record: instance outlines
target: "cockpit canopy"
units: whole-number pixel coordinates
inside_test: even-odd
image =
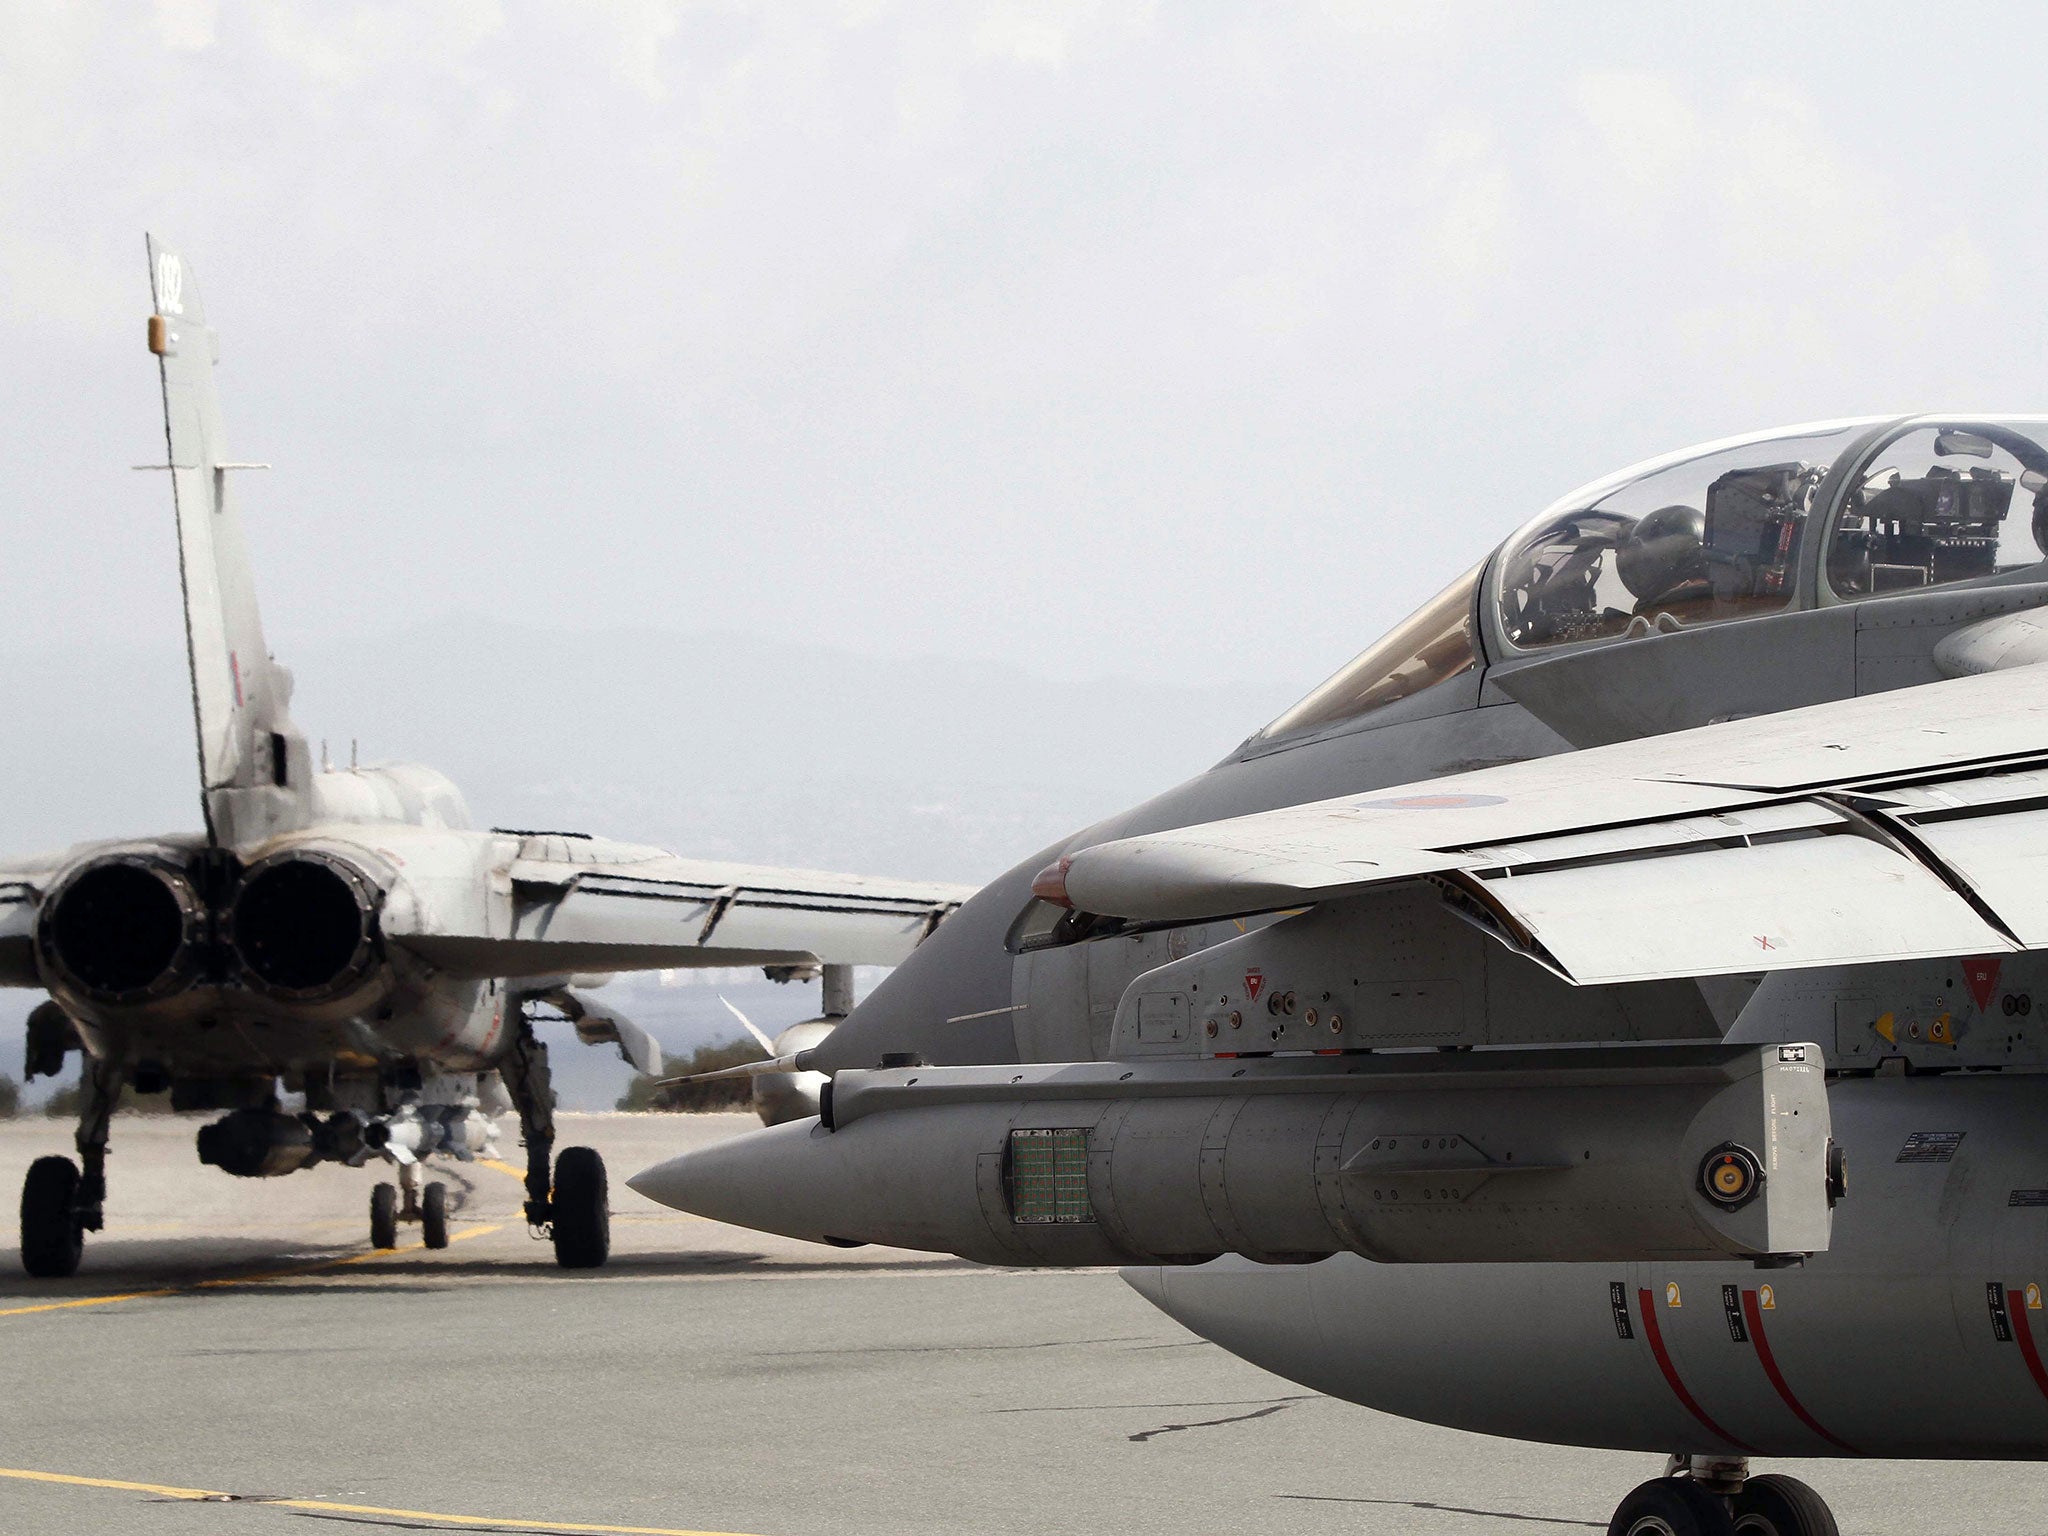
[[[2042,565],[2048,531],[2048,416],[1871,418],[1784,429],[1681,451],[1596,481],[1553,504],[1496,551],[1259,734],[1260,741],[1298,735],[1359,718],[1491,662],[1565,646],[1611,641],[1972,580],[2006,578]]]
[[[1722,621],[1776,611],[1793,602],[1800,555],[1814,498],[1838,455],[1863,434],[1863,426],[1848,425],[1717,445],[1681,454],[1597,483],[1549,509],[1508,543],[1500,560],[1499,613],[1505,641],[1522,650]]]

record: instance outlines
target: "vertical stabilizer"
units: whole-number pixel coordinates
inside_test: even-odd
[[[290,673],[273,662],[265,645],[249,561],[233,497],[236,465],[226,453],[214,380],[218,341],[206,320],[192,272],[180,256],[152,236],[147,239],[153,302],[148,344],[160,361],[170,476],[174,493],[188,654],[206,826],[210,840],[222,845],[244,844],[303,824],[310,799],[312,768],[304,741],[289,721]]]

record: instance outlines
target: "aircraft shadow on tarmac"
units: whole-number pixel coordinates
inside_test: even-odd
[[[80,1275],[69,1281],[40,1281],[20,1273],[4,1254],[0,1263],[15,1272],[0,1275],[0,1311],[9,1303],[87,1302],[130,1291],[169,1291],[205,1294],[260,1287],[265,1293],[331,1291],[391,1291],[409,1279],[444,1286],[458,1281],[639,1281],[721,1275],[784,1277],[824,1274],[970,1272],[983,1267],[955,1260],[892,1258],[867,1263],[841,1258],[811,1261],[738,1250],[649,1251],[614,1255],[606,1267],[567,1275],[554,1265],[549,1249],[537,1243],[534,1252],[457,1258],[406,1248],[381,1253],[352,1244],[287,1246],[258,1239],[153,1237],[103,1243]]]

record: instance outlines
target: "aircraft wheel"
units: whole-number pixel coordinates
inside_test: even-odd
[[[1812,1487],[1797,1479],[1776,1473],[1749,1477],[1732,1502],[1735,1530],[1739,1536],[1839,1536],[1839,1528],[1830,1507]]]
[[[1736,1528],[1726,1500],[1686,1478],[1662,1478],[1639,1486],[1624,1499],[1608,1526],[1609,1536],[1732,1536]]]
[[[26,1174],[20,1204],[20,1245],[23,1267],[29,1275],[39,1278],[65,1278],[75,1273],[82,1259],[83,1229],[77,1214],[77,1195],[81,1172],[71,1158],[47,1155],[34,1161]]]
[[[398,1244],[398,1191],[394,1185],[379,1182],[372,1190],[370,1205],[371,1241],[373,1248],[383,1250],[395,1249]]]
[[[560,1152],[555,1163],[553,1192],[551,1198],[553,1243],[560,1267],[573,1269],[602,1267],[609,1251],[608,1185],[604,1165],[595,1148],[569,1147]]]
[[[426,1184],[421,1195],[421,1221],[424,1246],[429,1249],[447,1248],[449,1241],[447,1218],[447,1191],[445,1183],[434,1181]]]

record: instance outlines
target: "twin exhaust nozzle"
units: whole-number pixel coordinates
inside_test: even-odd
[[[342,995],[364,979],[378,964],[380,887],[364,870],[325,850],[296,847],[244,867],[221,867],[168,847],[97,856],[60,877],[37,915],[36,942],[45,972],[60,986],[101,1005],[130,1006],[156,1002],[203,982],[239,984],[283,1002],[314,1003]]]

